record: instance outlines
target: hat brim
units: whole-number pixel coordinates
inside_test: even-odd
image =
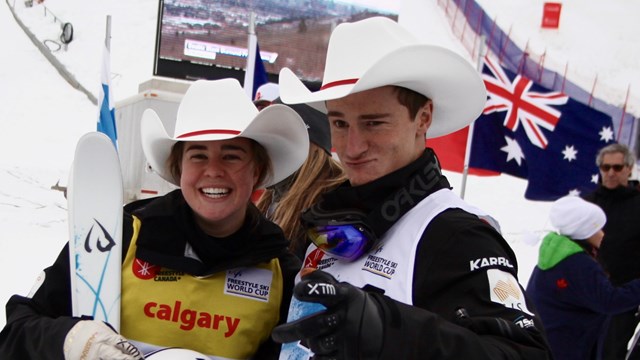
[[[266,180],[265,184],[260,185],[265,188],[280,182],[299,169],[308,156],[309,138],[305,124],[297,113],[292,109],[284,105],[273,104],[260,111],[254,120],[239,136],[252,139],[264,146],[272,162],[273,168],[273,177]]]
[[[312,93],[289,68],[284,68],[279,72],[281,101],[291,104],[304,103],[326,113],[325,101],[342,98],[351,94],[384,86],[392,85],[411,89],[432,99],[434,106],[432,123],[427,134],[427,138],[434,138],[448,134],[467,126],[477,118],[483,110],[487,97],[486,89],[479,73],[462,57],[450,50],[439,46],[422,44],[403,47],[381,58],[368,69],[355,83],[329,87]]]
[[[179,186],[179,181],[174,180],[167,166],[166,162],[170,154],[171,148],[177,141],[171,138],[167,133],[161,120],[154,110],[150,109],[146,109],[143,113],[141,121],[141,144],[146,158],[153,171],[165,180],[175,185]]]
[[[258,105],[269,105],[273,102],[272,101],[264,99],[259,99],[261,100],[255,100],[254,99],[253,104],[257,106]]]
[[[272,164],[273,175],[257,187],[268,187],[281,181],[297,170],[307,158],[309,143],[307,130],[304,123],[296,112],[284,105],[272,105],[259,112],[250,124],[239,135],[225,134],[207,134],[190,137],[179,141],[201,141],[224,140],[240,137],[250,138],[261,144],[266,149]],[[178,140],[168,135],[160,118],[152,109],[147,109],[143,114],[141,123],[142,147],[148,162],[156,173],[165,180],[179,187],[179,179],[174,179],[167,165],[167,161],[172,147]]]

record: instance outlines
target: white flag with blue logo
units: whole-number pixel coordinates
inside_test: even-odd
[[[113,103],[113,96],[111,91],[110,54],[109,50],[105,45],[103,49],[103,53],[101,77],[101,85],[98,98],[99,114],[99,118],[97,124],[97,131],[104,133],[110,138],[117,150],[117,135],[115,117],[115,111]]]

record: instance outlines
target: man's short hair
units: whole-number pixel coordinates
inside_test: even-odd
[[[413,119],[415,118],[418,112],[430,99],[426,96],[415,91],[402,87],[398,86],[394,86],[394,92],[397,96],[399,103],[404,106],[409,110],[410,118]]]
[[[632,167],[635,163],[635,157],[633,153],[629,149],[626,145],[615,143],[606,146],[600,149],[597,155],[596,160],[596,164],[598,167],[602,164],[604,155],[608,154],[617,153],[622,153],[624,157],[624,162],[627,166]]]

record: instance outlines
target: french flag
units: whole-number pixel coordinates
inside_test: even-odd
[[[267,74],[262,60],[260,55],[260,51],[256,36],[253,32],[249,34],[247,63],[244,80],[244,87],[245,91],[252,101],[255,97],[257,89],[262,85],[268,82]]]
[[[113,102],[113,97],[110,84],[110,52],[106,45],[103,47],[103,54],[101,76],[101,85],[98,98],[99,112],[99,118],[97,124],[97,131],[106,134],[110,138],[117,150],[117,135],[115,119],[115,112]]]

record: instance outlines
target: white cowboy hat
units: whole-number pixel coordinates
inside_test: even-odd
[[[178,141],[198,141],[221,140],[242,137],[253,139],[265,147],[272,163],[273,176],[265,180],[261,187],[267,187],[281,181],[297,170],[305,160],[308,154],[309,142],[305,124],[295,111],[284,105],[272,105],[259,112],[236,79],[223,79],[213,81],[201,80],[195,81],[186,92],[179,106],[175,126],[174,136],[169,136],[157,114],[151,109],[145,110],[142,116],[141,127],[142,146],[147,160],[156,173],[171,183],[179,185],[172,176],[167,164],[167,160],[173,145]]]
[[[433,120],[426,137],[431,138],[445,135],[464,127],[473,121],[481,114],[487,98],[485,86],[479,73],[463,58],[454,52],[443,47],[421,43],[410,33],[397,23],[387,17],[372,17],[357,22],[340,24],[332,31],[328,47],[323,82],[319,91],[312,93],[289,68],[283,68],[279,73],[280,97],[285,104],[307,103],[317,109],[326,113],[324,101],[341,98],[354,93],[389,85],[404,87],[424,95],[434,101]]]

